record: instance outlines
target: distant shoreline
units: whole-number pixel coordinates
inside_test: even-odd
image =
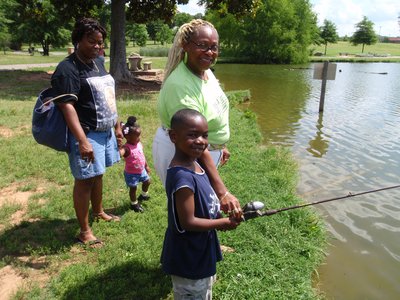
[[[309,62],[322,62],[326,61],[335,62],[364,62],[368,63],[375,62],[396,63],[400,63],[400,56],[372,57],[360,57],[352,55],[350,56],[311,56]]]

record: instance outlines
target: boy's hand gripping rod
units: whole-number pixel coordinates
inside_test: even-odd
[[[264,203],[257,201],[253,201],[248,203],[242,208],[243,212],[243,216],[242,217],[244,221],[258,217],[269,216],[281,212],[294,209],[301,208],[308,206],[324,203],[337,200],[358,196],[370,193],[383,191],[400,187],[400,185],[393,186],[362,192],[353,194],[351,193],[345,196],[337,197],[329,199],[318,201],[297,205],[276,209],[272,209],[264,211],[261,210],[264,208]]]

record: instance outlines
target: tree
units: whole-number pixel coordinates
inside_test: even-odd
[[[215,13],[208,12],[207,17],[214,25],[218,29],[218,33],[220,38],[220,46],[222,49],[221,53],[228,57],[233,57],[237,56],[243,43],[243,22],[238,22],[237,18],[233,14],[228,14],[221,18]]]
[[[6,50],[9,46],[11,41],[11,36],[8,29],[10,23],[11,25],[12,21],[6,17],[7,15],[7,7],[16,3],[10,0],[6,0],[2,2],[0,4],[0,46],[3,50],[4,54],[6,54]]]
[[[178,28],[185,23],[187,23],[191,21],[191,20],[195,18],[195,17],[187,13],[177,13],[174,18],[173,21],[173,26]]]
[[[111,25],[110,48],[110,72],[111,74],[117,82],[130,80],[131,75],[128,69],[126,61],[126,52],[125,27],[126,17],[125,6],[126,0],[112,0],[111,5]]]
[[[111,52],[110,72],[117,81],[124,81],[132,79],[126,64],[125,37],[125,22],[126,18],[131,21],[141,24],[146,24],[154,20],[161,19],[166,23],[170,23],[176,11],[176,4],[187,4],[189,0],[166,0],[162,1],[156,0],[150,0],[146,1],[138,0],[111,0]],[[203,0],[198,3],[205,4],[210,7],[219,7],[223,6],[228,12],[238,14],[245,14],[251,11],[255,4],[261,0],[244,0],[240,1],[234,0]]]
[[[171,29],[165,24],[164,23],[158,32],[157,32],[156,36],[156,40],[162,44],[160,45],[164,45],[166,43],[172,42],[172,40],[173,38]]]
[[[325,19],[324,21],[324,25],[321,27],[320,28],[320,37],[322,40],[325,46],[324,56],[325,55],[326,55],[327,48],[327,44],[330,43],[337,43],[338,39],[338,36],[336,27],[334,23],[330,21]]]
[[[126,25],[126,34],[134,44],[135,45],[136,44],[141,47],[142,47],[146,46],[146,43],[149,37],[146,27],[146,25],[142,24],[130,24]]]
[[[111,7],[110,53],[110,72],[116,81],[126,81],[131,79],[131,75],[127,67],[126,60],[126,50],[125,25],[127,18],[131,23],[146,24],[154,20],[161,19],[168,25],[171,21],[176,12],[176,4],[187,4],[189,0],[166,0],[162,1],[154,0],[88,0],[84,1],[68,0],[18,0],[19,8],[14,15],[15,19],[19,21],[14,27],[13,33],[17,31],[21,33],[20,40],[28,42],[39,39],[48,55],[48,45],[65,45],[70,39],[70,34],[74,21],[84,16],[102,17],[96,13],[104,5]],[[219,7],[221,11],[226,11],[231,13],[244,14],[251,10],[256,3],[261,0],[245,0],[241,1],[233,0],[220,0],[216,1],[208,0],[198,1],[206,4],[210,7]],[[17,30],[19,25],[23,26],[23,30]],[[46,8],[43,12],[42,8]]]
[[[6,54],[6,51],[10,44],[11,39],[11,35],[7,32],[9,31],[0,31],[0,47],[3,51],[4,54]]]
[[[364,53],[364,46],[367,45],[371,45],[376,43],[378,39],[376,34],[373,28],[374,24],[373,22],[369,20],[366,16],[364,16],[362,21],[358,23],[355,25],[356,29],[355,33],[353,35],[350,40],[353,45],[357,45],[362,44],[362,53]]]
[[[150,0],[146,1],[138,0],[111,0],[111,16],[110,67],[110,72],[111,74],[117,82],[124,81],[129,81],[133,78],[127,67],[126,60],[125,24],[127,19],[132,22],[139,24],[145,24],[153,20],[162,19],[166,22],[170,22],[175,13],[176,4],[187,4],[189,0],[168,0],[162,1]]]
[[[225,16],[226,14],[230,14],[234,15],[238,17],[243,17],[243,16],[255,13],[262,4],[263,0],[240,0],[242,1],[234,0],[200,0],[197,2],[201,5],[205,5],[208,10],[212,10],[216,12],[221,16]]]
[[[83,14],[92,9],[96,4],[99,8],[101,6],[100,2],[108,4],[111,2],[111,23],[110,46],[110,72],[116,81],[128,81],[132,78],[126,63],[126,51],[125,28],[126,20],[139,24],[146,24],[154,20],[162,19],[166,23],[170,23],[176,12],[176,4],[187,4],[189,0],[166,0],[162,1],[156,0],[150,0],[144,1],[140,0],[89,0],[85,1],[67,0],[50,0],[61,2],[60,7],[70,8],[68,14],[68,9],[64,9],[64,13],[67,17],[62,19],[64,22],[72,16],[74,11],[76,10]],[[246,12],[252,6],[250,5],[259,1],[247,0],[240,1],[234,0],[220,0],[216,1],[208,0],[206,1],[198,1],[212,5],[217,3],[225,6],[228,11],[237,13]],[[82,9],[78,8],[81,6],[85,7]]]
[[[38,43],[42,45],[44,55],[49,55],[49,48],[51,44],[56,47],[65,45],[70,40],[70,31],[71,23],[60,17],[50,0],[20,0],[9,6],[8,17],[14,21],[9,25],[9,29],[13,34],[12,38],[17,42]]]
[[[163,21],[161,20],[154,20],[146,25],[147,27],[147,29],[150,39],[154,41],[154,44],[156,44],[157,40],[157,33],[160,31],[163,24]]]
[[[257,8],[250,13],[238,18],[227,13],[224,18],[220,18],[216,12],[206,14],[206,18],[210,20],[217,28],[220,35],[221,48],[223,52],[235,57],[246,58],[253,63],[301,63],[307,61],[309,54],[308,48],[315,40],[318,35],[318,28],[316,24],[317,19],[308,0],[263,0],[258,3]]]

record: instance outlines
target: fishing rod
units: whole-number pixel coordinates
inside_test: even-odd
[[[400,185],[396,185],[394,186],[386,187],[378,189],[372,190],[356,193],[349,193],[348,195],[344,196],[327,199],[313,202],[285,207],[277,209],[272,209],[264,211],[260,211],[264,208],[264,203],[257,201],[253,201],[246,204],[243,208],[243,220],[246,221],[258,217],[274,215],[274,214],[289,210],[301,208],[308,206],[334,201],[342,199],[345,199],[362,195],[398,188],[400,187]]]

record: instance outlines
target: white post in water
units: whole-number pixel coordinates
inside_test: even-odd
[[[324,104],[326,89],[326,84],[327,80],[335,80],[336,72],[336,64],[330,64],[329,61],[326,61],[322,64],[315,64],[314,68],[314,72],[313,79],[320,79],[322,80],[321,91],[319,108],[319,112],[322,112],[324,108]]]
[[[321,92],[320,99],[319,108],[319,112],[322,112],[324,108],[324,104],[326,89],[326,85],[328,69],[329,62],[327,61],[325,61],[323,65],[322,76]]]

